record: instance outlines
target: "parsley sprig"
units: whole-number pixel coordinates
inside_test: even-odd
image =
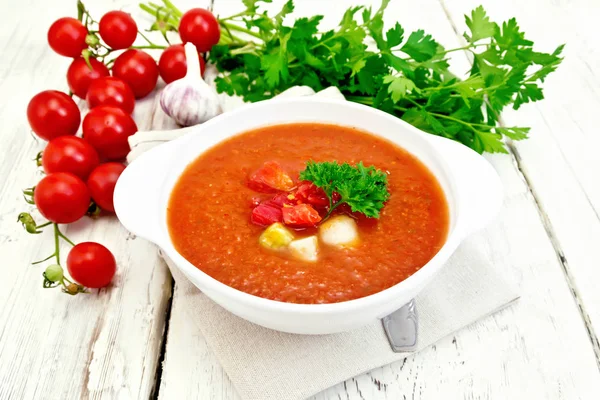
[[[347,204],[353,212],[359,212],[370,218],[379,218],[381,209],[390,196],[387,187],[387,175],[373,166],[365,167],[361,161],[354,166],[347,163],[339,164],[335,162],[320,162],[308,161],[305,170],[301,171],[299,176],[301,180],[311,181],[317,186],[323,189],[327,195],[330,203],[329,210],[324,219],[328,217],[340,204]],[[340,197],[338,201],[334,202],[334,193],[338,193]]]
[[[483,8],[478,7],[465,17],[468,30],[464,35],[466,45],[448,50],[421,29],[408,34],[399,22],[384,30],[384,11],[391,0],[383,0],[378,10],[360,6],[350,7],[344,14],[337,29],[320,32],[321,15],[296,19],[292,24],[284,23],[284,18],[294,10],[294,3],[290,0],[275,15],[261,10],[260,6],[272,0],[242,0],[246,10],[229,17],[219,19],[222,34],[220,42],[210,51],[210,59],[223,74],[216,81],[218,91],[240,96],[251,102],[270,98],[295,85],[307,85],[317,91],[329,86],[337,86],[348,100],[378,108],[392,114],[425,131],[461,142],[479,152],[507,153],[503,139],[521,140],[527,137],[530,128],[499,125],[500,114],[507,107],[520,108],[523,104],[543,99],[542,83],[561,63],[562,44],[549,54],[533,50],[533,42],[527,39],[514,18],[500,24],[490,20]],[[466,78],[462,79],[450,72],[449,55],[459,51],[466,51],[472,56],[473,64]],[[163,0],[165,7],[149,3],[158,17],[167,13],[170,23],[176,25],[178,16],[171,9],[171,1]]]

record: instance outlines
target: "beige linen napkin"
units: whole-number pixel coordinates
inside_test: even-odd
[[[179,290],[187,298],[188,317],[196,324],[242,398],[246,400],[301,400],[349,378],[406,357],[406,353],[393,353],[380,321],[354,331],[331,335],[309,336],[289,334],[266,329],[235,316],[213,302],[196,288],[164,255]],[[505,307],[518,298],[518,293],[514,285],[506,280],[506,271],[497,271],[493,265],[487,265],[478,248],[463,244],[435,279],[416,299],[419,323],[418,330],[418,351],[464,327]],[[174,131],[141,132],[129,138],[132,151],[128,157],[130,162],[143,151],[189,132],[189,128]],[[297,86],[282,96],[311,95],[343,99],[341,94],[335,87],[316,94],[309,88]]]

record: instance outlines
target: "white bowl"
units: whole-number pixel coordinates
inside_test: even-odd
[[[308,98],[272,100],[256,103],[222,115],[196,127],[188,134],[144,153],[125,169],[116,185],[114,199],[116,214],[123,225],[133,233],[157,244],[192,283],[214,301],[237,316],[271,329],[298,334],[324,334],[346,331],[363,326],[383,317],[402,306],[417,295],[433,278],[466,236],[484,226],[497,214],[503,199],[501,182],[493,167],[480,155],[459,143],[423,132],[396,117],[370,107],[348,102]],[[228,286],[214,279],[191,264],[174,249],[167,227],[167,207],[172,188],[187,165],[212,146],[234,135],[263,126],[297,122],[319,122],[355,127],[393,142],[412,153],[430,169],[440,182],[449,204],[450,226],[447,240],[439,252],[423,267],[407,279],[381,292],[360,299],[330,304],[294,304],[270,300],[251,295]]]

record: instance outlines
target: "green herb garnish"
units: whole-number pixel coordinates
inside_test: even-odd
[[[319,162],[309,161],[306,165],[306,169],[300,172],[300,180],[310,181],[324,190],[330,200],[330,208],[324,219],[328,217],[334,209],[343,204],[347,204],[353,212],[359,212],[370,218],[379,218],[380,212],[390,195],[387,189],[387,175],[373,166],[366,167],[360,162],[354,166],[347,163],[339,164],[335,162]],[[333,198],[334,192],[339,194],[340,199],[334,203]]]
[[[384,30],[384,12],[391,0],[383,0],[379,9],[355,5],[346,10],[337,28],[324,32],[318,29],[323,16],[318,15],[296,19],[293,23],[284,23],[284,18],[294,10],[293,1],[287,1],[279,12],[265,12],[261,6],[272,0],[241,0],[246,9],[231,16],[218,18],[221,30],[220,42],[210,50],[210,60],[223,74],[216,79],[217,90],[253,102],[270,98],[295,85],[306,85],[317,91],[330,86],[338,87],[348,100],[377,108],[394,115],[427,132],[458,141],[480,153],[507,153],[503,139],[521,140],[527,137],[529,127],[500,127],[499,116],[506,107],[517,109],[526,103],[543,99],[542,83],[561,63],[562,44],[549,54],[533,50],[533,42],[527,39],[514,18],[501,23],[491,21],[482,6],[476,7],[465,19],[469,31],[464,34],[466,45],[448,50],[421,29],[408,33],[398,21]],[[161,6],[152,2],[140,6],[159,20],[168,20],[172,26],[178,26],[181,13],[167,0]],[[464,51],[469,53],[474,63],[466,78],[462,79],[450,72],[450,54]]]

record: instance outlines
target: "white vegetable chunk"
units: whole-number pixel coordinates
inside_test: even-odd
[[[312,236],[301,239],[292,241],[289,245],[290,253],[295,257],[302,260],[307,261],[313,262],[317,261],[318,257],[318,240],[316,236]]]
[[[359,238],[357,225],[355,220],[345,215],[337,215],[322,223],[319,228],[319,234],[321,239],[324,243],[329,245],[343,248],[348,247],[352,247],[358,244]]]
[[[294,234],[287,228],[283,224],[279,223],[273,223],[262,233],[259,239],[260,245],[268,249],[275,250],[280,250],[286,247],[292,242],[294,238]]]

